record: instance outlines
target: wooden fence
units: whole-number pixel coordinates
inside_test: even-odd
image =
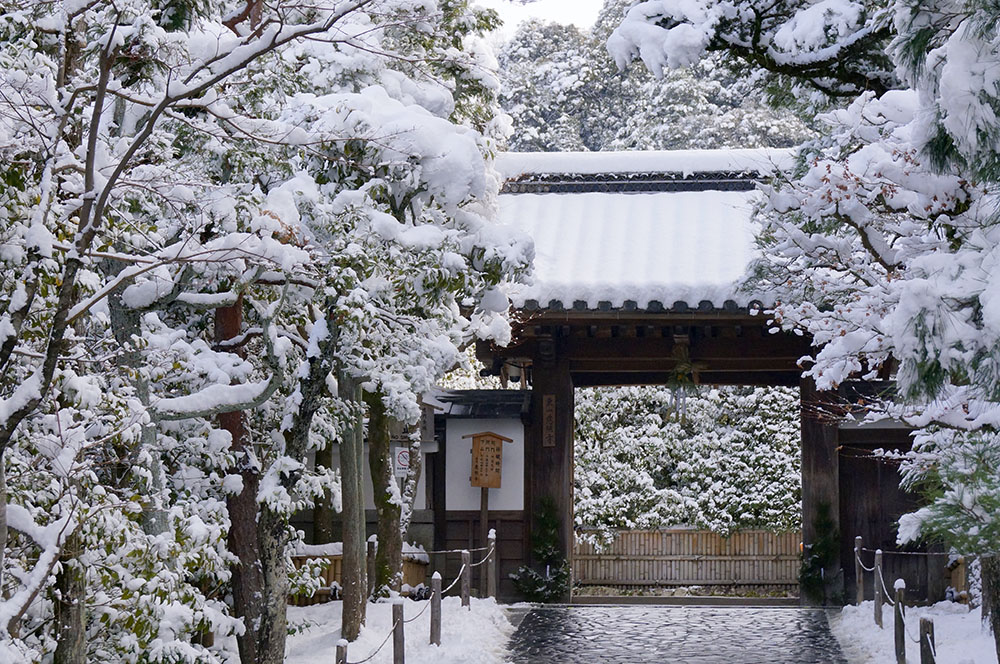
[[[589,543],[578,541],[574,544],[573,561],[574,582],[584,585],[623,586],[682,586],[703,585],[768,586],[797,586],[799,581],[801,532],[776,534],[765,531],[741,531],[726,538],[712,532],[686,529],[663,529],[644,531],[620,531],[613,543],[599,552]]]

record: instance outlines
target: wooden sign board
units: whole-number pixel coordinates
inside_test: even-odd
[[[501,484],[502,456],[502,446],[504,442],[513,442],[511,439],[492,432],[483,432],[465,436],[462,438],[472,438],[472,457],[470,481],[471,486],[486,488],[500,488]]]
[[[555,395],[543,395],[543,408],[542,419],[543,423],[542,432],[542,447],[556,447],[556,420]]]

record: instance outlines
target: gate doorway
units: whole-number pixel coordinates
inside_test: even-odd
[[[573,596],[722,596],[797,597],[801,534],[799,399],[795,389],[784,387],[726,387],[683,385],[579,389],[575,390]]]

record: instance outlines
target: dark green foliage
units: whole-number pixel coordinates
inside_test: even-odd
[[[814,530],[817,536],[816,541],[804,547],[800,577],[800,588],[804,596],[811,601],[820,604],[837,603],[842,598],[831,596],[828,592],[828,583],[826,577],[832,567],[837,564],[839,557],[840,536],[831,515],[830,503],[821,503],[818,507],[817,514],[814,524]]]
[[[559,533],[561,522],[555,500],[547,496],[542,499],[535,517],[532,539],[532,556],[536,563],[536,568],[523,566],[514,574],[509,575],[517,589],[528,601],[543,602],[556,602],[562,600],[569,591],[570,571],[569,565],[560,546]]]
[[[158,10],[158,23],[167,30],[172,32],[189,29],[197,18],[208,16],[210,7],[208,3],[203,0],[159,0],[152,3],[154,10]]]

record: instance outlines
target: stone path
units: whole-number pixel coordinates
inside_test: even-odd
[[[547,606],[532,609],[524,615],[510,642],[511,664],[716,664],[847,664],[838,645],[830,632],[824,611],[817,609],[785,608],[754,608],[683,606]]]

